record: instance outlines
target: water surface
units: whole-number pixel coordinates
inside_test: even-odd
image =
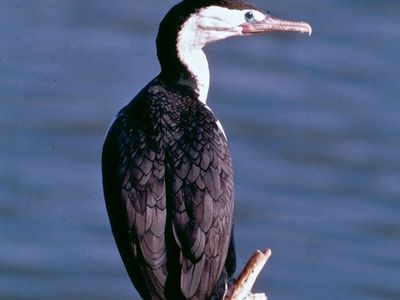
[[[212,75],[209,103],[222,122],[229,139],[234,160],[236,191],[236,236],[239,268],[255,249],[269,247],[273,249],[273,257],[257,282],[256,291],[266,291],[271,299],[400,299],[400,84],[400,3],[396,1],[259,1],[255,4],[277,16],[310,21],[314,30],[312,37],[290,34],[277,34],[225,41],[207,48]],[[104,135],[115,113],[137,93],[158,71],[154,42],[159,21],[174,1],[89,0],[85,1],[6,1],[2,2],[0,12],[0,232],[0,299],[139,299],[125,272],[113,241],[103,201],[100,171],[100,154]]]

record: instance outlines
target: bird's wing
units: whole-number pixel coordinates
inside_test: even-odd
[[[121,255],[132,281],[144,299],[164,299],[164,288],[167,274],[166,265],[166,247],[164,234],[167,214],[164,172],[164,155],[162,135],[144,133],[150,131],[156,133],[157,129],[145,127],[151,125],[138,118],[134,119],[124,114],[120,114],[114,122],[108,133],[103,149],[102,165],[103,169],[103,182],[107,208],[114,236]]]
[[[226,258],[231,238],[233,211],[233,188],[231,159],[227,143],[223,133],[218,127],[212,113],[205,109],[197,112],[196,121],[186,126],[182,136],[173,146],[171,153],[171,163],[167,170],[171,175],[173,187],[173,230],[175,238],[181,250],[180,257],[180,263],[182,267],[181,276],[181,290],[186,299],[194,298],[199,299],[208,298],[221,274]]]
[[[106,203],[115,239],[124,262],[132,281],[144,299],[209,298],[223,270],[231,238],[233,207],[233,189],[231,160],[226,140],[213,115],[208,109],[199,107],[189,108],[184,103],[163,121],[152,123],[145,119],[146,113],[141,113],[136,109],[134,117],[121,113],[115,121],[108,134],[103,150],[103,181]],[[167,130],[153,126],[171,126]]]

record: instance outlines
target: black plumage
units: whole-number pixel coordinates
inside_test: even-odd
[[[231,157],[225,136],[217,124],[217,120],[211,110],[203,103],[199,101],[195,78],[177,56],[176,41],[180,27],[188,16],[207,3],[227,3],[244,6],[244,1],[198,1],[186,0],[172,8],[160,25],[157,41],[157,50],[162,72],[154,79],[125,107],[118,114],[109,130],[103,147],[102,168],[105,199],[114,237],[130,278],[143,299],[221,299],[224,293],[227,280],[234,272],[236,263],[233,239],[233,185]],[[185,84],[178,83],[183,79]]]
[[[276,31],[294,31],[311,33],[311,26],[302,22],[292,22],[275,19],[258,11],[253,14],[254,6],[240,0],[185,0],[172,8],[161,22],[157,39],[157,52],[162,71],[126,106],[119,112],[107,135],[103,148],[102,165],[104,193],[112,230],[123,261],[133,283],[144,299],[221,299],[225,291],[225,284],[235,271],[235,253],[233,239],[233,180],[232,163],[226,138],[213,113],[205,104],[209,78],[207,61],[201,49],[207,43],[231,36]]]
[[[114,235],[129,275],[143,298],[148,299],[170,299],[189,298],[203,299],[211,296],[214,291],[214,285],[222,275],[222,293],[226,277],[232,275],[235,267],[233,244],[227,261],[228,246],[232,238],[233,190],[231,158],[225,137],[217,125],[214,115],[204,104],[197,100],[195,93],[189,89],[183,90],[182,86],[165,83],[162,79],[156,78],[139,93],[131,103],[121,110],[109,131],[103,149],[103,176],[105,197]]]

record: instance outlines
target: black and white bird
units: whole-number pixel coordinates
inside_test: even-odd
[[[117,246],[131,280],[143,299],[222,299],[229,279],[235,271],[235,252],[233,238],[233,177],[231,157],[225,134],[220,123],[206,103],[210,77],[207,59],[202,48],[209,43],[230,37],[275,31],[293,31],[311,34],[311,28],[307,23],[278,20],[262,12],[247,2],[235,0],[184,0],[171,9],[160,24],[157,40],[157,52],[162,71],[140,91],[136,97],[119,112],[109,130],[103,147],[102,166],[104,192],[109,218]]]

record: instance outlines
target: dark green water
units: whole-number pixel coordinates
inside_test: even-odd
[[[236,188],[236,237],[240,268],[256,248],[272,247],[273,257],[259,279],[256,290],[266,291],[271,299],[368,299],[400,299],[400,1],[323,1],[309,0],[260,1],[254,3],[276,16],[304,20],[312,24],[314,31],[311,37],[292,34],[262,36],[224,41],[207,48],[212,80],[208,103],[220,118],[229,139],[234,160]],[[158,71],[154,42],[159,21],[174,1],[91,0],[83,1],[21,1],[4,0],[0,5],[0,299],[137,299],[114,245],[103,202],[99,158],[104,135],[115,113],[141,89]]]

